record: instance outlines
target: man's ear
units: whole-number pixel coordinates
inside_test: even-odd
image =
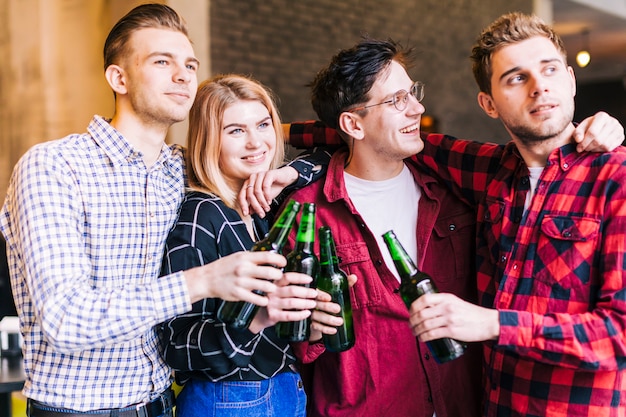
[[[481,91],[478,94],[477,99],[479,105],[488,116],[496,119],[500,117],[497,111],[493,102],[493,98],[488,94]]]
[[[572,67],[570,66],[568,66],[568,74],[570,75],[572,87],[572,91],[573,91],[572,95],[575,96],[576,94],[576,80],[575,73]]]
[[[350,112],[344,112],[340,114],[338,124],[339,129],[351,137],[357,140],[361,140],[364,136],[364,133],[362,123],[361,124],[362,118],[358,114]]]
[[[120,66],[116,65],[109,65],[105,71],[105,77],[114,92],[122,95],[126,94],[128,90],[126,85],[125,74],[124,70]]]

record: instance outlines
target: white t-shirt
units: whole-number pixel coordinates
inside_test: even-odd
[[[406,164],[400,174],[393,178],[381,181],[371,181],[358,178],[344,172],[344,180],[348,194],[354,205],[375,237],[384,259],[388,267],[399,281],[399,276],[382,236],[386,231],[393,230],[411,258],[417,263],[417,246],[416,233],[418,209],[418,203],[421,196],[421,189],[416,183]]]
[[[526,197],[524,209],[524,214],[530,206],[532,198],[536,190],[539,178],[544,168],[545,167],[529,167],[530,178],[530,189]]]

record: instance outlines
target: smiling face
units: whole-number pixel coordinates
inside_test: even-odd
[[[368,108],[367,112],[358,117],[361,127],[360,131],[350,133],[356,140],[354,146],[355,158],[362,154],[364,158],[371,158],[385,162],[393,161],[398,162],[421,151],[424,145],[420,137],[419,129],[421,117],[425,110],[424,106],[414,96],[409,95],[405,110],[398,111],[392,102]],[[409,91],[414,82],[411,79],[402,65],[392,60],[387,69],[381,73],[370,90],[369,95],[370,99],[365,105],[375,104],[390,100],[397,91],[402,90]]]
[[[500,119],[516,142],[526,147],[555,140],[559,145],[568,142],[573,128],[572,122],[574,111],[575,81],[573,70],[565,64],[563,57],[552,42],[543,36],[535,36],[523,41],[504,46],[493,53],[492,60],[491,95],[483,92],[479,93],[479,103],[489,116]]]
[[[219,160],[219,164],[225,178],[232,189],[238,191],[244,182],[253,173],[269,170],[276,151],[276,144],[277,138],[268,109],[258,100],[237,100],[234,104],[226,108],[224,112],[220,137],[221,144]]]

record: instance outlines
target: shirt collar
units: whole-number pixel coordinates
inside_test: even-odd
[[[583,157],[586,153],[581,153],[576,150],[576,144],[572,143],[569,143],[553,150],[548,157],[546,166],[551,165],[557,165],[564,171],[566,171],[576,164],[577,160]],[[511,141],[505,145],[505,155],[512,156],[519,159],[525,167],[524,161],[515,144]]]
[[[569,143],[556,149],[549,155],[548,160],[548,165],[554,164],[558,164],[563,171],[567,171],[568,170],[577,163],[577,160],[584,157],[585,152],[581,153],[576,150],[576,143]]]
[[[107,119],[101,116],[95,115],[88,127],[88,132],[96,143],[107,155],[114,164],[121,165],[128,164],[142,156],[140,152],[134,149],[124,136],[110,124],[111,119]],[[163,142],[160,154],[154,166],[162,166],[164,170],[174,174],[181,169],[179,161],[183,159],[181,148],[175,145],[171,147]]]
[[[342,199],[349,200],[344,181],[344,166],[348,153],[347,148],[342,148],[334,153],[329,163],[324,188],[324,193],[329,202],[334,202]],[[408,159],[404,161],[420,187],[432,198],[432,193],[430,189],[430,185],[439,182],[433,177],[426,174],[421,170],[417,168],[412,160]]]

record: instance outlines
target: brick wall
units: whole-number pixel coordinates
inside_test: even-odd
[[[284,122],[316,118],[309,101],[309,91],[305,86],[337,50],[351,46],[364,34],[378,38],[392,38],[404,45],[414,47],[418,53],[415,67],[410,71],[411,78],[422,80],[427,84],[424,102],[428,113],[437,119],[439,131],[457,136],[484,141],[508,141],[508,135],[499,122],[488,118],[478,106],[476,99],[477,89],[471,73],[469,55],[473,42],[482,28],[503,13],[511,11],[532,12],[532,0],[388,0],[276,0],[254,1],[211,0],[211,73],[233,72],[251,74],[273,90],[280,98],[279,106]]]

